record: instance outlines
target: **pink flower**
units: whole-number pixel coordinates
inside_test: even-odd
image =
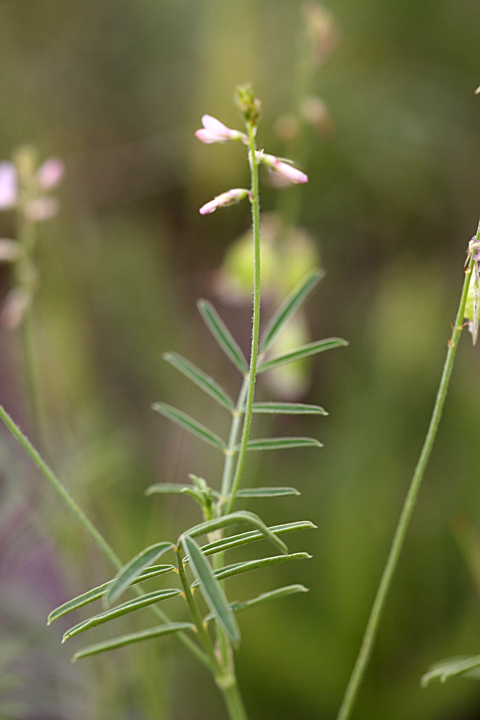
[[[248,142],[245,134],[229,128],[212,116],[204,115],[202,119],[203,128],[196,131],[195,134],[200,141],[207,144],[224,142],[232,140],[241,140],[244,142]]]
[[[296,184],[308,183],[308,176],[288,163],[282,161],[275,156],[266,154],[261,151],[257,151],[256,156],[256,161],[264,164],[284,179]]]
[[[55,216],[58,212],[60,206],[58,201],[55,197],[49,196],[43,196],[27,203],[24,208],[24,214],[27,220],[31,222],[41,222]]]
[[[58,158],[49,158],[38,169],[36,176],[39,187],[44,191],[49,190],[57,186],[62,179],[65,171],[65,167],[63,161]]]
[[[249,190],[241,188],[235,188],[221,194],[201,207],[199,211],[201,215],[211,214],[212,213],[219,208],[238,202],[247,196],[251,196],[251,192]]]
[[[9,209],[15,205],[17,197],[17,172],[14,164],[10,162],[0,162],[0,210]]]

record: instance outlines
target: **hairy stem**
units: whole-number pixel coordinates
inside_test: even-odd
[[[394,536],[391,547],[369,617],[358,656],[351,675],[338,715],[336,720],[348,720],[350,716],[370,658],[388,593],[403,546],[409,524],[422,481],[434,444],[447,394],[457,348],[463,325],[465,309],[473,265],[473,256],[467,269],[453,332],[448,344],[448,350],[429,426],[422,450],[413,475]],[[480,224],[477,233],[477,240],[480,236]]]
[[[255,130],[253,125],[249,122],[248,127],[249,152],[251,175],[252,230],[254,250],[254,272],[253,305],[252,338],[247,397],[241,444],[231,491],[226,510],[227,514],[232,511],[242,475],[249,436],[252,416],[258,354],[260,318],[260,216],[258,163],[256,157]]]

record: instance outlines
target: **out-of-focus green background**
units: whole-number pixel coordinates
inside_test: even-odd
[[[67,165],[60,215],[40,227],[41,290],[35,308],[36,364],[45,419],[43,452],[125,561],[149,543],[170,537],[199,518],[187,499],[145,498],[144,489],[155,481],[183,481],[191,471],[214,480],[220,468],[215,453],[183,435],[149,409],[155,399],[175,403],[220,431],[225,419],[160,358],[170,348],[185,354],[236,394],[239,381],[202,326],[194,304],[198,295],[212,299],[242,345],[248,347],[249,305],[228,305],[215,295],[217,271],[230,244],[249,228],[248,203],[203,219],[197,208],[219,192],[248,182],[242,147],[201,146],[192,136],[204,112],[240,127],[232,99],[234,85],[251,80],[265,108],[258,141],[271,152],[282,152],[274,121],[296,106],[296,61],[302,45],[301,0],[4,0],[0,5],[0,159],[28,141],[44,156],[61,156]],[[311,551],[312,561],[238,583],[239,593],[249,595],[285,582],[303,581],[312,592],[253,610],[241,617],[243,637],[237,668],[251,720],[328,720],[335,716],[357,649],[405,492],[426,431],[462,281],[465,251],[480,212],[480,99],[472,94],[479,82],[480,5],[474,0],[330,0],[341,40],[310,88],[328,105],[334,128],[322,137],[307,130],[303,167],[311,178],[302,192],[298,221],[315,239],[327,275],[306,308],[312,338],[340,335],[349,339],[350,347],[319,356],[311,366],[311,387],[301,399],[326,406],[329,418],[277,421],[271,432],[316,435],[326,447],[268,454],[246,472],[251,483],[298,486],[302,497],[249,507],[273,524],[308,517],[319,529],[292,539],[291,548]],[[56,604],[108,578],[111,571],[4,432],[0,448],[0,717],[34,720],[191,720],[224,718],[224,710],[209,678],[173,639],[69,665],[72,651],[83,643],[59,645],[66,624],[45,629],[45,617]],[[358,720],[474,720],[480,716],[480,684],[462,679],[420,690],[419,677],[434,662],[448,656],[480,653],[480,604],[476,583],[458,546],[480,527],[479,439],[480,417],[480,354],[464,335],[438,440],[355,715]],[[0,331],[0,399],[33,437],[23,382],[21,347],[17,332]],[[293,190],[265,188],[263,210],[279,209]],[[0,237],[13,236],[13,215],[0,214]],[[9,267],[0,266],[0,292],[4,298],[11,281]],[[116,632],[143,625],[132,615]],[[476,537],[469,560],[476,564]]]

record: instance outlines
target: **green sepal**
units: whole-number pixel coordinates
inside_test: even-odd
[[[421,683],[422,687],[426,687],[431,681],[437,679],[443,683],[448,679],[456,676],[463,675],[477,679],[480,679],[480,655],[472,656],[455,657],[447,659],[433,665],[429,671],[421,677]]]
[[[194,364],[177,353],[171,352],[167,352],[162,356],[166,361],[174,367],[229,411],[233,412],[235,408],[233,401],[222,387],[212,378]]]
[[[168,419],[174,422],[184,429],[220,450],[224,452],[227,448],[226,444],[219,436],[184,412],[165,403],[160,402],[152,405],[152,409],[159,413]]]
[[[269,322],[262,337],[259,348],[261,354],[265,353],[271,345],[285,324],[305,300],[309,293],[312,291],[324,274],[322,270],[317,269],[306,276],[285,300],[275,313]]]
[[[239,371],[243,375],[247,374],[249,370],[247,362],[239,346],[212,304],[206,300],[198,300],[197,306],[204,321],[213,336],[223,351]]]
[[[291,363],[328,350],[348,345],[347,341],[341,338],[328,338],[323,340],[317,341],[297,348],[259,363],[257,370],[257,374]]]
[[[74,661],[89,656],[114,649],[134,643],[174,633],[190,630],[195,631],[196,629],[192,623],[182,622],[173,622],[151,628],[147,630],[134,633],[118,637],[112,640],[98,643],[84,648],[76,653],[72,659]]]
[[[292,487],[259,487],[257,488],[252,488],[240,489],[237,493],[237,498],[265,498],[296,495],[295,496],[301,495],[299,491]]]
[[[70,600],[51,611],[48,617],[47,624],[49,625],[54,621],[63,616],[103,597],[106,592],[113,582],[113,580],[111,580],[78,596]],[[177,568],[170,564],[152,566],[142,572],[131,584],[133,585],[165,573],[173,571]]]
[[[160,542],[146,548],[139,553],[122,568],[118,572],[104,596],[104,601],[105,605],[109,605],[117,599],[133,582],[142,572],[146,568],[156,561],[163,554],[174,548],[174,545],[170,542]]]
[[[238,646],[240,639],[240,632],[233,613],[222,589],[207,559],[193,538],[188,535],[182,536],[182,542],[194,575],[204,597],[205,601],[216,620],[223,630],[234,646]]]
[[[321,406],[299,403],[266,402],[253,403],[253,412],[260,414],[282,414],[291,415],[302,414],[329,415]]]
[[[92,617],[70,628],[64,635],[62,639],[62,643],[70,638],[87,630],[129,613],[143,608],[174,596],[181,595],[182,591],[177,588],[172,588],[145,594],[116,607]]]
[[[195,526],[183,534],[193,537],[212,532],[225,527],[242,522],[246,522],[255,526],[265,538],[268,540],[284,554],[288,553],[288,547],[273,533],[270,530],[257,515],[248,511],[237,511],[221,517],[204,522]]]
[[[227,579],[243,573],[276,565],[295,560],[304,559],[311,559],[312,556],[305,552],[299,552],[285,555],[274,556],[236,563],[221,568],[214,571],[214,575],[219,581]],[[192,582],[192,588],[198,585],[198,581]]]
[[[299,448],[306,447],[323,447],[322,443],[313,438],[303,437],[279,437],[275,438],[265,438],[250,440],[247,445],[247,450],[252,451],[259,451],[281,449]]]
[[[301,592],[308,592],[309,589],[300,584],[295,584],[293,585],[285,586],[269,592],[263,593],[256,597],[245,601],[234,601],[230,603],[230,606],[235,613],[245,610],[271,600],[281,598]],[[204,622],[209,622],[215,618],[211,613],[204,618]]]

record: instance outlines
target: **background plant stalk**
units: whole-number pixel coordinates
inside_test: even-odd
[[[429,426],[422,450],[414,472],[394,536],[391,547],[370,614],[358,656],[351,675],[338,715],[336,720],[349,720],[355,701],[369,662],[388,593],[398,562],[426,468],[433,448],[447,395],[460,335],[464,327],[465,310],[474,261],[472,254],[467,267],[460,301],[452,334],[448,342],[448,350]],[[480,240],[480,223],[476,235],[476,240]]]

